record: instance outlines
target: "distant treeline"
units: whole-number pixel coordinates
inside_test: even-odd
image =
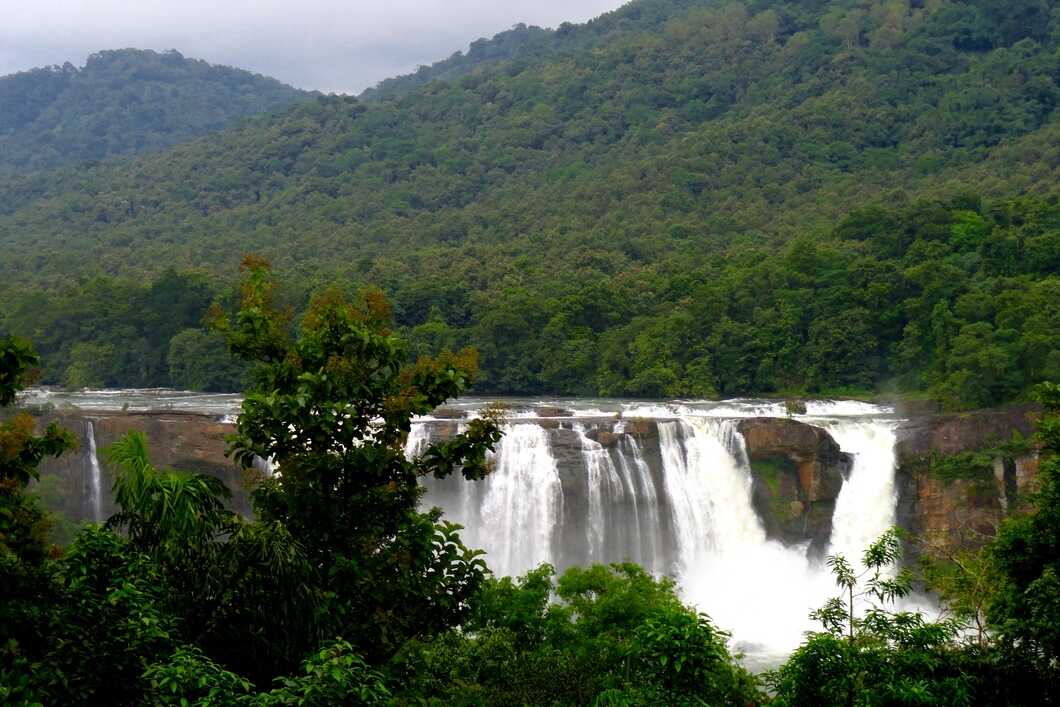
[[[1060,207],[1055,201],[1025,200],[984,203],[970,195],[946,202],[926,201],[900,208],[876,206],[852,213],[825,236],[798,237],[780,248],[741,242],[703,266],[680,271],[645,271],[623,278],[587,280],[573,290],[558,278],[553,287],[538,289],[513,284],[486,298],[469,283],[441,275],[425,279],[412,276],[383,283],[414,356],[441,348],[478,347],[483,368],[478,391],[494,393],[638,396],[726,396],[760,394],[869,394],[880,390],[935,395],[951,407],[984,406],[1022,397],[1032,384],[1060,377]],[[244,370],[229,359],[221,339],[203,326],[210,303],[233,303],[234,291],[200,274],[170,270],[152,282],[98,278],[50,291],[8,292],[0,329],[32,337],[48,364],[45,382],[75,386],[169,386],[208,390],[240,390]],[[312,293],[308,288],[280,294],[294,314],[301,312]],[[371,283],[341,282],[350,291]]]

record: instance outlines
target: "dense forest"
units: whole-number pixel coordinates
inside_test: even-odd
[[[249,258],[235,316],[216,311],[211,322],[231,351],[254,369],[230,452],[248,467],[255,456],[275,459],[283,473],[255,479],[253,520],[226,510],[224,485],[216,478],[154,467],[144,434],[132,432],[107,449],[119,510],[102,525],[89,525],[67,549],[48,546],[48,518],[27,488],[41,459],[66,452],[74,437],[53,423],[41,433],[25,412],[0,422],[0,632],[0,698],[5,704],[392,705],[702,705],[1047,705],[1057,697],[1060,499],[1060,386],[1044,384],[1035,391],[1047,410],[1037,429],[1042,451],[1040,489],[986,548],[926,568],[918,579],[938,591],[948,613],[939,621],[899,610],[894,603],[911,592],[915,575],[901,563],[902,541],[890,530],[857,558],[830,557],[837,588],[811,616],[821,624],[782,666],[764,675],[752,676],[729,650],[727,635],[704,614],[680,602],[674,583],[629,564],[569,569],[558,578],[547,564],[518,579],[492,577],[480,553],[461,544],[458,527],[420,506],[421,478],[459,475],[470,484],[491,472],[486,454],[502,433],[491,413],[409,459],[403,449],[413,418],[464,392],[476,373],[473,350],[407,361],[411,349],[393,333],[388,303],[377,291],[351,301],[336,289],[318,293],[297,327],[277,300],[267,264]],[[7,406],[32,378],[40,359],[24,339],[0,339],[0,404]]]
[[[16,174],[101,160],[109,157],[156,151],[229,126],[242,118],[282,110],[313,95],[261,75],[186,58],[176,51],[161,52],[126,49],[97,52],[80,69],[68,62],[61,66],[45,67],[0,77],[0,174]]]
[[[221,347],[194,333],[209,296],[220,295],[241,253],[259,252],[300,285],[288,298],[296,311],[323,285],[378,286],[394,300],[397,318],[416,347],[476,345],[482,354],[481,391],[654,396],[933,390],[953,405],[980,405],[1019,396],[1055,371],[1056,256],[1058,16],[1053,3],[1043,1],[829,2],[641,0],[587,24],[548,32],[519,27],[436,67],[442,80],[385,91],[370,102],[333,96],[157,154],[112,164],[0,180],[0,295],[8,304],[0,328],[36,339],[49,364],[47,381],[73,385],[166,384],[213,388],[237,386],[229,371],[205,376]],[[197,303],[175,316],[147,305],[126,308],[124,291],[143,301],[183,277]]]
[[[444,280],[441,270],[454,264],[438,262],[438,281],[403,278],[389,284],[397,322],[416,353],[474,345],[483,357],[478,391],[631,396],[730,396],[760,393],[929,393],[952,407],[985,406],[1024,397],[1035,383],[1060,377],[1060,204],[1032,199],[991,202],[961,196],[949,202],[926,201],[901,207],[879,206],[853,212],[826,235],[800,236],[780,247],[735,244],[721,259],[674,271],[644,270],[623,278],[586,280],[568,295],[561,291],[570,284],[558,279],[543,291],[513,284],[495,299],[474,290],[474,281]],[[12,294],[0,320],[0,328],[32,335],[48,360],[45,381],[75,387],[162,386],[210,390],[240,390],[246,370],[227,355],[222,339],[204,327],[210,305],[232,306],[235,288],[222,287],[201,272],[168,271],[149,282],[100,277],[69,283],[49,291]],[[292,311],[303,311],[314,288],[290,286],[281,295]],[[697,246],[680,247],[690,261]]]

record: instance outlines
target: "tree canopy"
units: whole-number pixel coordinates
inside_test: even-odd
[[[203,61],[186,58],[174,50],[164,52],[124,49],[93,53],[80,69],[70,63],[0,76],[0,174],[15,174],[98,161],[106,158],[157,151],[224,128],[243,118],[282,110],[313,95],[270,78],[229,67],[211,65]]]
[[[166,269],[210,282],[215,295],[244,252],[259,252],[293,276],[285,300],[301,312],[314,292],[336,283],[350,293],[370,283],[387,293],[413,348],[476,346],[481,356],[480,391],[532,394],[690,395],[931,389],[955,406],[988,404],[1018,396],[1054,373],[1048,317],[1056,290],[1056,14],[1045,2],[757,2],[641,0],[586,24],[545,31],[519,28],[473,47],[468,61],[439,65],[436,80],[377,94],[372,101],[329,96],[163,153],[85,169],[0,180],[0,298],[12,302],[0,327],[35,339],[50,361],[48,380],[73,385],[164,384],[237,389],[241,373],[225,364],[219,340],[206,337],[189,309],[124,331],[129,346],[114,345],[116,324],[48,326],[76,307],[83,321],[106,319],[93,300],[135,283],[118,301],[134,300],[147,282],[173,279]],[[143,305],[124,319],[138,321]]]

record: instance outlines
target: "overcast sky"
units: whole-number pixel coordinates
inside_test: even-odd
[[[79,67],[94,50],[119,48],[176,49],[186,56],[260,72],[305,89],[354,93],[391,76],[409,72],[465,49],[472,40],[500,32],[519,22],[554,27],[565,21],[581,22],[622,5],[622,0],[0,0],[0,74],[69,61]]]

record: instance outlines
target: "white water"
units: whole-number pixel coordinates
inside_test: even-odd
[[[102,503],[102,487],[101,470],[98,458],[94,426],[91,420],[86,420],[86,434],[88,442],[88,460],[89,464],[88,475],[88,503],[92,519],[95,523],[103,520]]]
[[[896,425],[876,421],[860,421],[823,421],[822,426],[826,428],[841,448],[854,456],[853,467],[837,501],[833,519],[831,540],[828,554],[842,554],[856,566],[866,547],[896,523],[896,493],[894,473],[894,447],[896,439]]]
[[[497,574],[520,574],[546,560],[562,567],[590,562],[636,561],[655,572],[675,576],[686,599],[710,615],[717,625],[732,633],[735,646],[747,653],[749,665],[776,665],[802,641],[805,631],[819,629],[807,615],[837,593],[831,574],[820,560],[808,558],[807,545],[787,546],[769,538],[752,504],[752,478],[738,422],[741,418],[764,414],[784,415],[776,403],[731,401],[721,404],[627,404],[613,417],[591,419],[574,409],[564,432],[527,421],[509,425],[497,453],[495,473],[479,485],[460,482],[460,488],[429,487],[428,501],[445,508],[447,516],[465,525],[465,543],[487,550],[487,562]],[[827,429],[843,450],[853,456],[852,469],[837,498],[829,553],[842,553],[855,563],[869,544],[895,523],[894,445],[897,425],[885,410],[862,403],[808,403],[808,414],[795,417]],[[635,434],[628,432],[627,419],[651,418],[659,436],[654,472]],[[428,424],[410,435],[409,453],[426,444]],[[588,433],[593,428],[619,436],[609,449]],[[569,449],[574,444],[579,461],[551,446],[550,438]]]
[[[604,502],[622,504],[626,496],[626,487],[618,473],[610,454],[600,443],[588,438],[583,425],[575,425],[574,429],[580,439],[586,471],[586,491],[588,502],[588,553],[590,562],[605,562],[604,545],[607,536],[607,509]]]
[[[476,527],[469,527],[468,542],[481,545],[488,553],[488,560],[497,574],[505,575],[518,573],[543,562],[554,562],[554,529],[562,513],[563,497],[558,468],[551,453],[549,437],[545,429],[535,424],[515,424],[507,427],[496,456],[496,472],[487,477],[480,509],[480,521]]]
[[[637,518],[636,529],[640,554],[633,557],[635,561],[656,574],[664,573],[662,544],[659,531],[660,523],[658,498],[650,471],[635,437],[626,435],[621,443],[625,452],[620,454],[620,466],[629,480],[632,488],[633,510]],[[645,517],[641,519],[641,507]]]
[[[505,436],[491,459],[496,471],[483,482],[428,479],[426,504],[443,507],[447,519],[465,525],[464,543],[487,550],[487,561],[496,574],[518,575],[546,560],[559,568],[591,562],[636,561],[657,574],[675,575],[686,598],[711,616],[749,656],[749,664],[775,664],[802,640],[803,631],[817,628],[806,615],[836,593],[832,577],[820,562],[808,559],[805,547],[786,547],[768,538],[751,504],[751,477],[737,421],[752,416],[788,417],[781,402],[752,400],[637,403],[625,401],[515,400]],[[807,401],[806,413],[794,418],[825,428],[855,461],[836,503],[829,553],[842,552],[852,561],[895,520],[894,446],[896,422],[892,410],[854,401]],[[231,417],[238,411],[239,399],[153,391],[94,391],[65,395],[43,391],[31,402],[106,412],[127,409],[179,409]],[[433,425],[450,424],[453,411],[468,421],[488,402],[463,399],[444,416],[424,418],[412,428],[404,450],[411,458],[422,454],[431,440]],[[91,430],[85,488],[93,518],[102,519],[101,476]],[[537,416],[542,407],[551,407],[547,424]]]

